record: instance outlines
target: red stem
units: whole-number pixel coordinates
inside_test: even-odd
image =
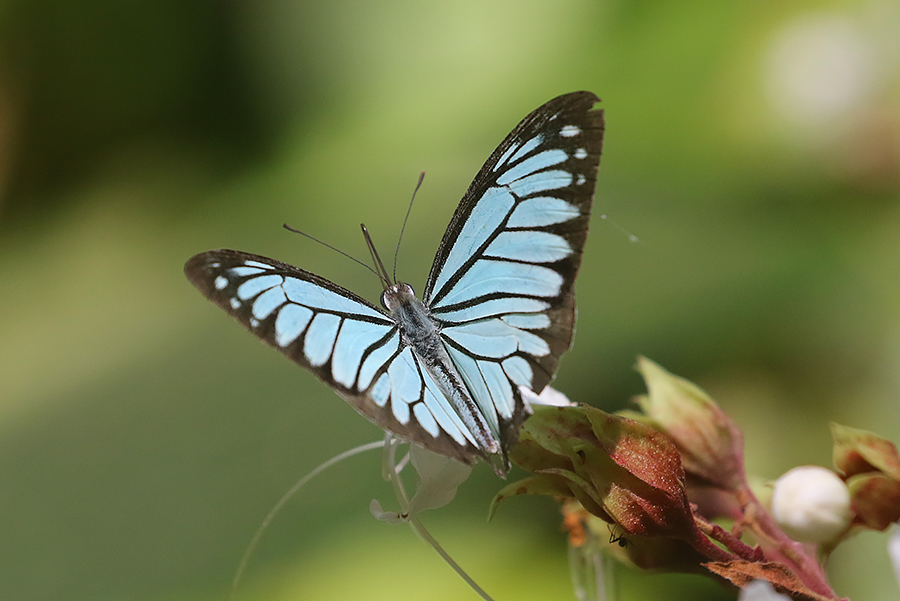
[[[742,559],[753,562],[765,561],[765,556],[762,550],[758,547],[751,547],[732,534],[726,531],[719,526],[711,523],[695,513],[694,518],[700,532],[725,546],[728,549]]]
[[[809,555],[803,544],[792,540],[779,528],[772,517],[755,496],[745,482],[737,492],[737,496],[744,510],[744,523],[754,534],[767,558],[772,561],[777,561],[790,567],[793,573],[812,591],[833,599],[840,599],[828,583],[825,573],[816,558]]]

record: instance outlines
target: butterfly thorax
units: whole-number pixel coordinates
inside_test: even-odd
[[[486,453],[493,454],[500,452],[501,447],[498,438],[499,433],[492,430],[484,418],[448,352],[440,335],[440,326],[432,317],[426,305],[416,297],[411,285],[403,283],[397,283],[388,287],[382,295],[382,304],[390,312],[400,331],[403,343],[411,349],[466,425],[475,436],[481,450]]]
[[[403,283],[397,283],[388,287],[382,295],[382,305],[391,312],[393,318],[399,326],[403,340],[416,351],[441,345],[439,337],[439,327],[430,314],[426,306],[416,297],[413,289],[410,285]]]

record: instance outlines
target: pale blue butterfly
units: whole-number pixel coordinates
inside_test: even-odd
[[[273,259],[232,250],[209,251],[192,257],[184,267],[188,278],[208,298],[227,311],[256,335],[317,375],[368,419],[399,437],[470,464],[479,457],[491,460],[500,475],[509,469],[507,454],[527,413],[518,387],[539,393],[554,377],[560,356],[570,347],[575,319],[574,283],[585,242],[604,130],[603,111],[592,107],[600,100],[590,92],[576,92],[554,98],[525,117],[490,156],[462,198],[440,245],[420,301],[408,284],[385,281],[381,309],[324,278]]]

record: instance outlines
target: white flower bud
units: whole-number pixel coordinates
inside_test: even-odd
[[[547,405],[564,407],[567,406],[575,406],[576,404],[570,401],[565,394],[547,385],[539,395],[535,393],[527,387],[521,386],[519,388],[522,398],[525,402],[527,407],[530,405]]]
[[[895,576],[899,586],[900,584],[900,526],[894,524],[891,528],[891,532],[889,536],[888,545],[888,553],[894,569]]]
[[[788,471],[776,481],[771,501],[772,514],[778,524],[786,534],[795,540],[806,543],[824,543],[832,541],[848,527],[852,518],[850,493],[846,485],[833,471],[817,466],[801,466]]]
[[[777,593],[774,588],[769,582],[761,580],[755,580],[744,587],[740,592],[738,597],[738,601],[791,601],[788,596]]]

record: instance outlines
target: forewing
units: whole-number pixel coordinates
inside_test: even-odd
[[[353,293],[325,279],[293,266],[260,256],[229,250],[217,250],[196,255],[186,263],[185,272],[190,281],[208,298],[235,318],[253,333],[300,365],[311,370],[366,417],[381,427],[436,452],[470,462],[480,455],[458,416],[452,411],[434,383],[402,340],[395,323],[383,312]]]
[[[555,98],[527,116],[491,155],[465,194],[445,234],[427,282],[424,298],[435,318],[443,324],[442,335],[469,386],[483,390],[479,404],[493,405],[502,418],[508,404],[520,405],[517,386],[526,386],[538,394],[554,376],[560,356],[570,347],[575,319],[574,282],[585,242],[602,145],[604,124],[602,111],[592,108],[600,100],[590,92],[577,92]],[[506,378],[512,386],[491,384]],[[514,422],[520,412],[513,406]]]

